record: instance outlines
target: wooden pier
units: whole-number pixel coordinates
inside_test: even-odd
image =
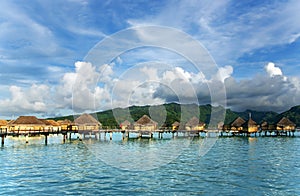
[[[78,132],[78,130],[55,130],[57,131],[51,130],[46,131],[44,130],[24,130],[20,130],[12,132],[7,130],[8,129],[0,129],[1,145],[2,146],[4,146],[6,137],[10,136],[14,137],[25,136],[25,138],[38,136],[42,136],[41,135],[45,137],[45,145],[49,144],[48,143],[48,136],[51,135],[63,135],[63,142],[65,142],[69,134],[69,138],[71,138],[71,134],[79,133]],[[26,138],[26,143],[28,143],[28,141]]]
[[[90,130],[59,130],[55,131],[51,130],[49,131],[37,130],[10,132],[6,129],[0,129],[1,145],[4,146],[5,142],[5,138],[9,136],[13,137],[26,136],[24,137],[44,136],[45,140],[45,145],[49,144],[48,143],[48,135],[62,135],[64,144],[67,139],[71,140],[71,134],[79,134],[78,139],[82,140],[86,138],[96,138],[97,140],[101,140],[101,135],[104,135],[104,140],[106,140],[108,133],[109,137],[109,141],[113,139],[113,134],[117,133],[121,133],[123,140],[130,138],[130,135],[134,134],[134,138],[153,138],[155,134],[158,139],[163,139],[165,134],[171,134],[172,138],[177,137],[233,137],[237,136],[252,137],[275,137],[280,136],[291,137],[295,136],[295,132],[299,132],[300,129],[296,129],[292,131],[287,131],[269,130],[259,131],[254,133],[240,132],[235,131],[213,130],[206,130],[202,131],[196,130],[151,130],[130,130],[112,129]],[[25,141],[28,143],[28,140]]]

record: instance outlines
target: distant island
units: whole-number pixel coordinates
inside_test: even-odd
[[[297,127],[300,127],[300,105],[293,107],[286,111],[281,113],[270,111],[264,111],[246,110],[242,112],[237,112],[230,109],[226,109],[226,113],[225,117],[224,124],[229,124],[234,121],[238,116],[244,119],[248,119],[250,113],[253,120],[259,124],[266,122],[270,124],[276,124],[282,117],[286,117],[296,124]],[[171,127],[173,123],[177,121],[179,122],[181,117],[181,104],[175,103],[169,103],[165,104],[156,106],[131,106],[128,108],[120,108],[114,109],[118,114],[122,114],[129,109],[131,117],[136,122],[141,116],[146,115],[151,116],[149,113],[149,107],[164,107],[166,111],[166,119],[164,122],[163,126],[167,127]],[[104,127],[119,127],[120,122],[117,122],[114,116],[113,110],[105,110],[107,111],[98,112],[91,114],[96,117],[97,117]],[[206,124],[209,124],[212,109],[219,110],[224,110],[224,108],[211,106],[210,104],[197,106],[198,105],[184,105],[186,106],[195,107],[199,107],[200,114],[198,119]],[[58,117],[54,118],[49,118],[55,120],[61,120],[68,119],[72,121],[74,120],[74,115],[69,115],[67,116]],[[120,120],[121,122],[127,120],[127,116],[125,114]]]

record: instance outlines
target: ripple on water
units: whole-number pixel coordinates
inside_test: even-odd
[[[59,137],[56,142],[53,138],[53,143],[46,146],[40,141],[28,145],[15,143],[0,150],[1,167],[0,172],[0,195],[38,195],[49,194],[53,195],[78,194],[92,195],[99,194],[115,194],[119,195],[146,194],[168,194],[225,195],[300,195],[300,160],[299,156],[300,138],[261,138],[219,138],[211,150],[203,157],[199,157],[199,149],[201,145],[201,138],[196,138],[186,147],[182,146],[183,139],[177,141],[175,148],[183,148],[182,153],[160,167],[144,171],[125,170],[108,165],[98,157],[84,144],[78,141],[62,144]],[[132,151],[144,149],[148,151],[155,150],[156,153],[158,148],[146,142],[139,144],[134,141],[113,144],[111,150],[102,142],[95,141],[91,145],[96,145],[99,150],[106,150],[105,154],[118,161],[118,155],[113,150],[118,146]],[[131,164],[138,164],[139,156],[133,159],[124,160]],[[168,140],[162,140],[156,145],[161,145]],[[149,154],[142,154],[146,159]],[[164,150],[174,150],[165,148]]]

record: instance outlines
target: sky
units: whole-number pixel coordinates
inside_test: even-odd
[[[33,0],[22,3],[15,0],[2,0],[0,6],[0,118],[10,119],[22,115],[36,115],[40,117],[51,117],[83,112],[101,111],[113,108],[134,105],[154,105],[171,102],[221,105],[236,111],[253,110],[282,112],[296,105],[300,105],[300,60],[299,56],[300,46],[300,0],[273,0],[251,1],[225,0],[221,1],[201,0],[178,0],[148,1],[112,0],[108,1],[84,0]]]

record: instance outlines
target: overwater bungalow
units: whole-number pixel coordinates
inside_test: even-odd
[[[244,126],[244,131],[248,133],[254,133],[258,132],[258,127],[259,127],[255,121],[250,117],[249,117],[248,121],[244,123],[243,128]]]
[[[61,130],[70,130],[68,129],[76,130],[77,128],[72,121],[68,119],[63,119],[65,120],[58,120],[57,123],[59,123]]]
[[[126,120],[120,124],[120,125],[121,130],[125,131],[123,130],[127,130],[131,129],[131,123],[127,120]]]
[[[263,121],[260,126],[262,132],[263,131],[268,131],[269,130],[269,126],[268,122],[264,121]]]
[[[230,125],[232,131],[235,132],[243,132],[244,128],[243,126],[246,122],[243,118],[239,117],[237,117]]]
[[[205,123],[200,121],[199,120],[197,117],[192,117],[185,125],[185,129],[189,131],[191,130],[200,131],[204,131],[205,127]]]
[[[179,129],[180,123],[177,121],[175,121],[172,125],[172,131],[177,131]]]
[[[224,128],[224,122],[219,122],[217,125],[217,129],[219,130],[223,130]]]
[[[19,131],[23,132],[32,131],[43,131],[46,126],[46,124],[45,123],[34,116],[21,116],[16,119],[17,120],[11,121],[8,125],[9,131],[14,132]]]
[[[77,126],[78,130],[88,130],[93,131],[101,129],[102,125],[99,121],[95,119],[92,115],[84,113],[74,120],[75,126]]]
[[[289,118],[284,117],[276,124],[276,130],[281,131],[295,131],[296,126],[297,125],[288,119]]]
[[[8,122],[5,120],[0,120],[0,131],[7,131],[8,129]]]
[[[59,123],[54,120],[47,120],[52,126],[52,130],[55,131],[59,131],[60,129],[61,128]]]
[[[143,115],[139,120],[134,123],[134,130],[135,130],[152,131],[157,129],[157,127],[158,123],[152,120],[149,116],[145,115]]]
[[[48,131],[52,131],[53,129],[53,127],[51,123],[45,119],[38,119],[41,121],[45,124],[43,128],[44,130]]]

